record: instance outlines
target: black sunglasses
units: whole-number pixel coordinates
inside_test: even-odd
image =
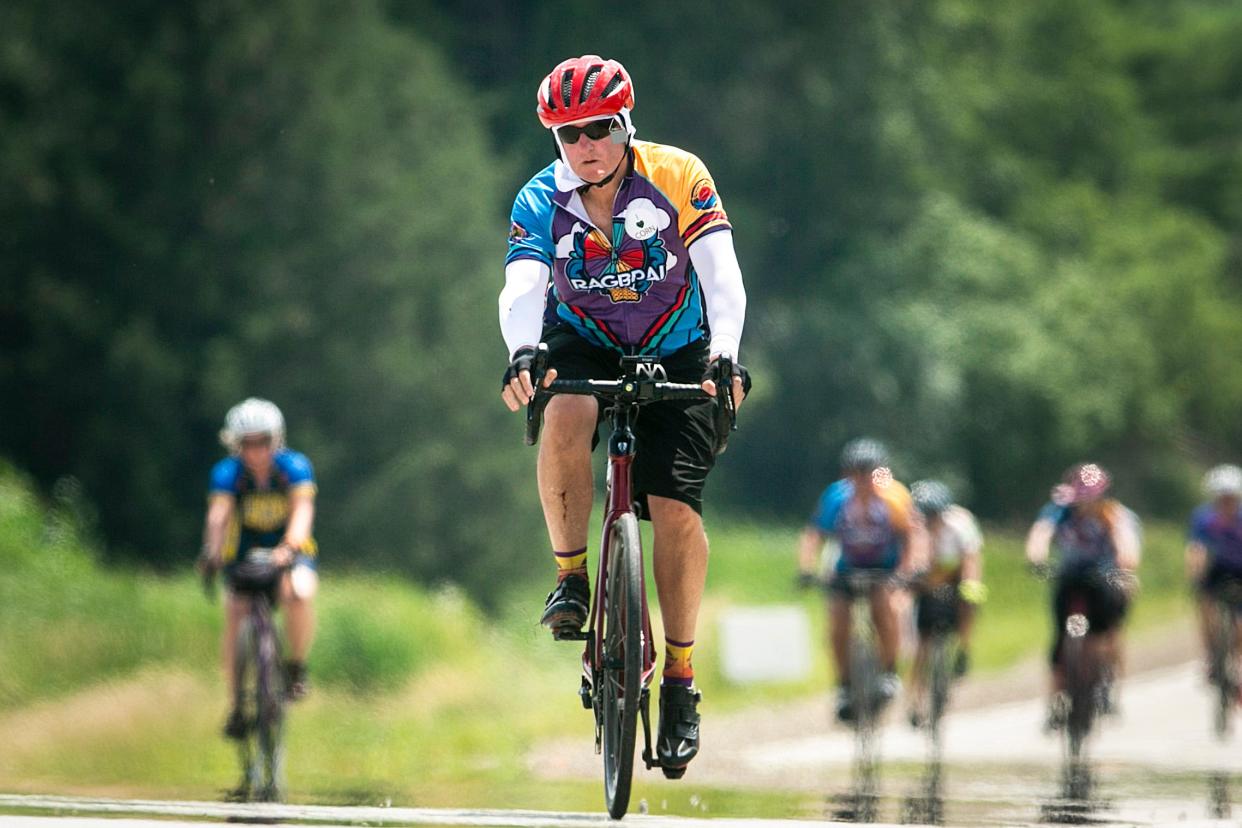
[[[579,138],[583,135],[592,140],[599,140],[610,135],[614,131],[619,131],[621,127],[614,117],[590,122],[584,125],[578,126],[569,125],[558,127],[557,132],[562,144],[574,144],[578,142]]]

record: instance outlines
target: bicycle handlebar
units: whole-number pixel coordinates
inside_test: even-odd
[[[531,369],[531,380],[536,389],[535,397],[527,404],[525,445],[536,445],[541,430],[543,409],[551,397],[557,394],[594,396],[607,400],[620,400],[634,404],[671,400],[705,400],[714,398],[698,383],[676,383],[644,377],[628,375],[616,380],[555,380],[545,388],[542,383],[547,372],[549,355],[547,345],[540,342]],[[730,389],[722,394],[719,387],[715,398],[717,405],[716,425],[719,439],[723,442],[727,440],[728,430],[736,430],[736,413]],[[725,376],[732,376],[732,361],[722,357],[728,372]],[[722,424],[726,429],[720,437]]]

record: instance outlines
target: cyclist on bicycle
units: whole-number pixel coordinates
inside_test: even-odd
[[[306,661],[314,630],[313,598],[317,590],[316,545],[311,533],[316,489],[312,467],[305,455],[285,447],[285,423],[278,406],[264,399],[249,398],[229,410],[219,438],[232,455],[218,462],[212,471],[200,567],[214,571],[222,568],[227,586],[232,584],[232,573],[250,548],[272,548],[274,563],[288,566],[276,587],[279,604],[286,615],[286,626],[291,658],[286,665],[288,698],[297,701],[308,692]],[[236,636],[247,609],[245,598],[229,588],[225,606],[226,622],[222,645],[223,662],[231,698],[236,699],[234,652]],[[246,725],[239,710],[231,710],[224,733],[230,738],[244,738]]]
[[[840,544],[829,587],[830,641],[838,678],[837,718],[844,722],[854,719],[850,690],[849,645],[851,630],[851,601],[848,575],[856,569],[905,574],[927,558],[927,532],[906,488],[892,477],[887,450],[879,441],[861,437],[845,445],[840,462],[843,478],[827,486],[799,542],[799,567],[804,579],[815,578],[825,540],[831,537]],[[901,689],[896,667],[900,634],[895,600],[900,589],[890,583],[874,587],[869,599],[877,635],[882,674],[877,688],[882,702],[890,701]]]
[[[1117,500],[1105,497],[1111,486],[1111,476],[1097,464],[1085,463],[1072,466],[1053,490],[1050,503],[1041,510],[1026,539],[1026,556],[1032,567],[1047,568],[1051,547],[1055,547],[1059,556],[1052,593],[1053,601],[1054,642],[1051,654],[1051,693],[1048,724],[1052,730],[1062,725],[1068,707],[1064,697],[1065,677],[1060,655],[1071,594],[1082,594],[1090,631],[1110,676],[1118,675],[1122,646],[1121,631],[1135,581],[1131,575],[1137,567],[1140,553],[1140,530],[1137,516]],[[1114,712],[1112,698],[1108,698],[1105,712]]]
[[[915,727],[922,725],[925,688],[922,680],[930,636],[939,622],[956,630],[958,644],[953,673],[959,677],[965,675],[969,667],[970,634],[976,607],[986,599],[986,588],[982,582],[982,534],[972,513],[954,502],[950,489],[939,480],[921,480],[912,485],[910,491],[915,505],[926,521],[931,553],[926,576],[917,588],[916,622],[918,641],[912,672],[910,695],[910,722]]]
[[[631,115],[635,99],[632,81],[621,63],[589,54],[559,63],[538,87],[536,113],[551,135],[557,158],[523,186],[513,205],[504,287],[499,299],[500,324],[511,361],[502,381],[502,399],[513,412],[533,399],[535,387],[530,371],[537,343],[548,345],[550,366],[545,379],[616,379],[621,355],[656,355],[671,382],[700,382],[714,396],[719,381],[717,357],[737,357],[747,302],[729,223],[708,170],[696,156],[675,147],[637,140]],[[664,401],[645,407],[635,429],[640,449],[633,472],[641,516],[654,526],[654,573],[666,637],[657,755],[664,768],[684,768],[699,750],[699,719],[691,658],[709,552],[701,518],[702,490],[717,448],[712,401]],[[547,598],[541,621],[557,637],[580,630],[588,616],[587,531],[593,496],[591,460],[601,410],[596,398],[564,395],[549,400],[538,460],[538,486],[557,568],[557,584]],[[745,370],[737,366],[729,383],[735,403],[744,397]]]
[[[1213,604],[1219,594],[1231,587],[1235,590],[1242,586],[1242,469],[1234,465],[1219,465],[1210,470],[1204,477],[1203,486],[1209,501],[1196,508],[1192,515],[1185,557],[1188,577],[1199,593],[1200,625],[1208,664],[1211,665],[1211,645],[1214,620]]]

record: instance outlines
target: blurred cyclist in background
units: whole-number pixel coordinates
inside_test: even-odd
[[[840,464],[843,478],[827,486],[799,542],[799,569],[805,579],[816,577],[825,540],[830,537],[839,543],[840,549],[829,585],[830,642],[839,684],[836,713],[839,720],[850,721],[854,718],[849,689],[849,645],[851,630],[851,597],[847,576],[856,569],[891,573],[912,571],[915,562],[925,562],[927,541],[924,526],[906,488],[892,477],[887,449],[877,440],[862,437],[849,442],[843,449]],[[896,667],[899,639],[899,625],[894,601],[898,588],[890,584],[876,585],[869,598],[877,635],[882,674],[878,689],[882,701],[890,701],[901,689]]]
[[[1198,590],[1203,641],[1209,664],[1214,619],[1213,604],[1215,597],[1228,587],[1242,588],[1242,469],[1234,465],[1219,465],[1209,471],[1204,479],[1203,488],[1209,500],[1198,507],[1192,514],[1185,556],[1188,577]]]
[[[1061,727],[1068,707],[1064,697],[1065,679],[1060,657],[1071,592],[1085,596],[1090,634],[1112,676],[1119,675],[1122,645],[1121,630],[1136,581],[1132,574],[1138,565],[1140,552],[1140,529],[1137,516],[1114,498],[1105,497],[1111,487],[1111,476],[1095,463],[1084,463],[1069,468],[1030,530],[1026,542],[1026,558],[1035,568],[1047,568],[1052,546],[1057,550],[1059,561],[1055,572],[1053,592],[1054,642],[1051,656],[1052,682],[1048,727]],[[1108,698],[1106,712],[1115,712],[1115,700]]]
[[[313,598],[317,590],[316,547],[312,534],[316,488],[312,466],[306,456],[285,447],[285,421],[278,407],[268,400],[249,398],[230,409],[219,438],[232,455],[218,462],[212,470],[202,550],[199,561],[200,570],[214,571],[222,568],[227,586],[232,584],[232,571],[252,548],[271,548],[277,564],[291,564],[277,584],[278,605],[285,611],[290,660],[286,665],[288,695],[291,701],[301,699],[308,690],[305,664],[314,631]],[[226,624],[222,644],[222,658],[231,698],[235,700],[234,649],[238,629],[247,609],[246,598],[228,589],[226,603]],[[232,709],[224,731],[229,738],[244,738],[246,725],[238,709]]]
[[[950,489],[939,480],[921,480],[911,486],[913,503],[925,519],[930,546],[930,559],[926,578],[917,588],[916,624],[918,632],[918,643],[911,675],[910,700],[910,721],[915,728],[923,724],[925,689],[923,679],[929,636],[940,619],[951,619],[950,627],[957,631],[958,648],[954,664],[954,674],[959,677],[965,675],[969,667],[970,634],[976,606],[986,600],[986,589],[982,582],[982,534],[972,513],[954,502]]]

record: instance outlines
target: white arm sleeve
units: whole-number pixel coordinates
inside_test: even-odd
[[[746,309],[746,296],[741,273],[734,249],[731,231],[721,230],[702,237],[693,243],[689,249],[690,257],[701,284],[711,333],[710,356],[726,354],[734,358],[738,356]]]
[[[548,265],[534,259],[522,258],[509,263],[505,269],[506,283],[499,297],[499,318],[501,330],[510,357],[522,346],[534,347],[538,344],[542,330],[542,320],[550,271]]]

